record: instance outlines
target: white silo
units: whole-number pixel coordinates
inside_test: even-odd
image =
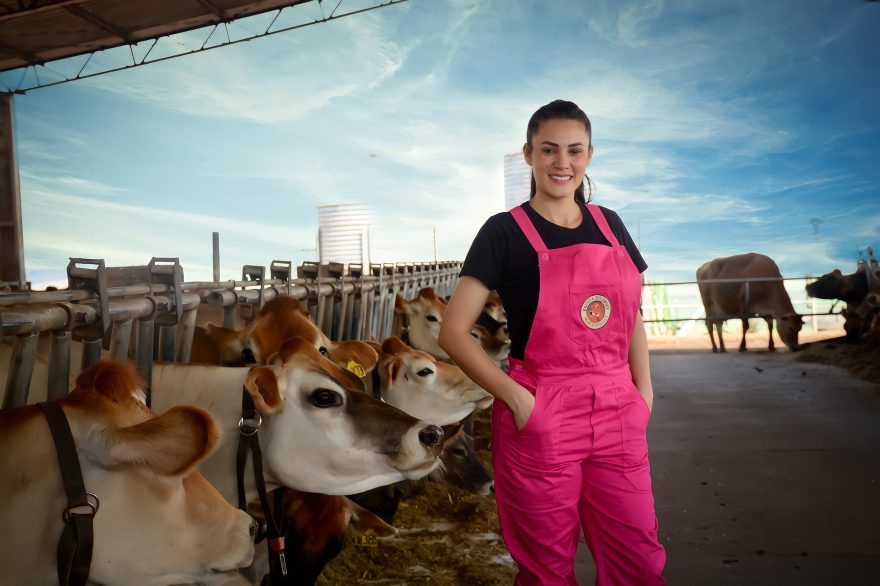
[[[368,206],[357,204],[338,204],[318,206],[318,250],[320,263],[337,262],[345,264],[356,263],[361,263],[366,267],[370,262],[370,250],[369,235],[372,222],[372,215]]]
[[[526,163],[520,150],[518,152],[504,156],[504,185],[505,211],[528,200],[530,192],[531,168]]]

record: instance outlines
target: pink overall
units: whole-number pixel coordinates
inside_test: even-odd
[[[503,537],[510,553],[519,566],[516,585],[575,585],[574,562],[581,527],[596,564],[598,586],[625,585],[661,585],[666,553],[658,541],[646,437],[650,409],[633,382],[628,360],[629,345],[640,301],[640,277],[624,246],[619,244],[598,207],[586,205],[610,245],[584,244],[548,250],[523,209],[517,207],[510,211],[539,256],[540,290],[536,314],[522,361],[511,359],[508,375],[535,395],[535,407],[522,431],[517,430],[510,410],[501,400],[493,403],[492,447],[497,505]]]

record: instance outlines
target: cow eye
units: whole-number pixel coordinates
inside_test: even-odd
[[[471,332],[470,335],[476,339],[480,339],[480,338],[479,334],[475,332]]]
[[[453,455],[459,458],[465,458],[467,455],[467,451],[463,448],[455,448],[451,450],[452,455]]]
[[[433,315],[427,315],[426,318],[428,321],[433,322],[437,322],[439,321],[437,317]]]
[[[328,354],[328,350],[326,347],[322,346],[320,348],[319,346],[319,351],[322,355],[326,356]]]
[[[310,399],[311,403],[317,407],[324,408],[336,407],[343,404],[343,399],[341,393],[328,389],[318,389],[311,394]]]
[[[434,373],[433,372],[430,368],[425,367],[417,372],[416,374],[421,377],[424,377]]]

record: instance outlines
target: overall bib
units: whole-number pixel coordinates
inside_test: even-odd
[[[666,553],[658,541],[646,437],[650,410],[633,382],[628,360],[629,345],[641,298],[640,276],[624,246],[619,244],[598,206],[586,206],[610,245],[582,244],[549,250],[526,214],[519,206],[510,211],[539,257],[540,290],[537,310],[522,362],[511,357],[508,375],[535,395],[535,406],[523,430],[517,430],[511,410],[501,401],[494,401],[492,416],[492,448],[497,506],[502,534],[510,554],[520,567],[516,585],[575,585],[574,562],[581,527],[596,564],[598,586],[666,584],[661,576]]]

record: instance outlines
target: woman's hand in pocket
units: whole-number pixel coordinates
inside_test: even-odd
[[[535,401],[535,396],[523,387],[520,387],[520,392],[517,393],[512,401],[508,405],[513,415],[516,428],[521,431],[525,426],[534,411]]]

